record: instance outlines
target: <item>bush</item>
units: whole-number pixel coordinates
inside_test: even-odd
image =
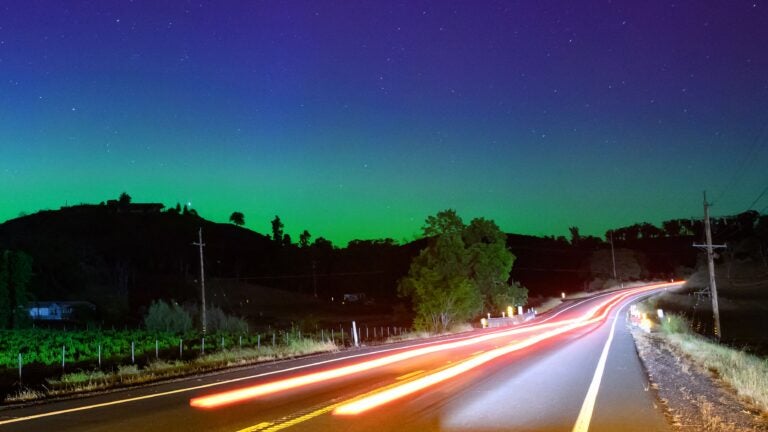
[[[689,320],[682,316],[674,314],[667,314],[665,318],[662,319],[661,326],[663,331],[668,334],[691,334],[691,325]]]
[[[192,329],[192,319],[188,312],[173,301],[170,305],[162,300],[159,300],[152,303],[145,317],[144,322],[147,330],[161,332],[168,332],[172,333],[183,334]]]
[[[212,307],[207,310],[207,331],[211,332],[240,333],[246,333],[248,329],[248,325],[246,321],[241,318],[225,314],[219,307]]]

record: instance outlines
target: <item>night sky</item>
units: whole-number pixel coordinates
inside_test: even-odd
[[[706,189],[715,203],[713,213],[723,215],[746,211],[768,184],[768,4],[763,1],[580,2],[576,1],[273,1],[51,1],[11,0],[0,3],[0,221],[66,204],[97,203],[127,191],[136,202],[190,203],[204,217],[224,223],[232,211],[243,211],[247,227],[264,233],[277,213],[295,240],[303,229],[341,245],[354,238],[414,239],[427,215],[452,207],[467,219],[481,215],[495,220],[505,231],[535,235],[566,234],[568,226],[577,225],[583,233],[602,235],[608,227],[701,215],[701,191]],[[752,208],[766,210],[768,192]]]

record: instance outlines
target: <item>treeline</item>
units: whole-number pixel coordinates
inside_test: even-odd
[[[429,236],[403,245],[391,239],[356,240],[341,248],[322,237],[303,229],[296,240],[290,237],[279,215],[271,219],[271,232],[266,236],[243,227],[247,215],[235,210],[226,224],[207,221],[194,210],[180,204],[166,209],[163,204],[132,203],[128,193],[117,198],[101,204],[69,206],[55,211],[43,211],[0,224],[0,250],[22,251],[33,260],[25,295],[28,300],[85,301],[95,304],[96,312],[87,319],[99,325],[141,325],[151,303],[159,299],[186,304],[199,302],[199,250],[194,244],[202,227],[206,280],[210,304],[254,322],[271,323],[279,318],[269,301],[255,307],[253,293],[261,287],[279,288],[318,301],[301,305],[311,310],[349,293],[361,293],[377,304],[390,306],[405,302],[396,289],[408,274],[413,259],[430,245]],[[615,279],[667,278],[688,274],[695,268],[698,251],[690,245],[703,239],[703,223],[699,220],[677,219],[663,222],[659,228],[646,222],[609,230],[605,239],[580,234],[578,227],[570,227],[570,238],[506,234],[506,246],[516,258],[509,280],[519,281],[534,297],[599,287],[615,278],[609,253],[611,238],[618,258]],[[733,246],[725,254],[763,258],[768,244],[768,220],[754,211],[730,217],[712,218],[714,242],[726,242]],[[6,275],[0,293],[0,326],[13,326],[10,315],[22,320],[21,299]],[[285,301],[289,306],[301,300],[294,298]]]

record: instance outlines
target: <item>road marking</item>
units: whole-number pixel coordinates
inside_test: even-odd
[[[419,370],[397,377],[396,380],[398,380],[398,381],[407,379],[420,374],[424,372],[424,370]]]
[[[313,410],[310,407],[310,412],[304,414],[300,411],[271,422],[263,422],[251,427],[238,430],[237,432],[275,432],[298,424],[309,420],[334,410],[339,406],[399,385],[399,383],[393,383],[373,390],[363,394]],[[405,381],[411,380],[416,376],[425,371],[419,370],[396,378],[396,380]],[[335,399],[328,402],[332,402],[339,399]]]
[[[274,423],[270,422],[263,422],[256,425],[243,429],[237,432],[253,432],[260,431],[272,425]]]
[[[591,383],[575,424],[571,432],[586,432],[588,431],[596,400],[597,395],[604,371],[611,343],[613,339],[618,313],[614,318],[608,338],[605,344],[599,360]]]
[[[291,418],[287,418],[283,421],[279,421],[272,423],[266,423],[266,427],[258,429],[248,428],[236,432],[254,432],[258,431],[267,432],[275,432],[295,425],[312,419],[328,412],[334,409],[342,403],[336,403],[316,410],[300,416]]]
[[[607,360],[608,355],[615,331],[616,323],[623,309],[628,305],[653,294],[647,294],[638,296],[631,301],[627,302],[616,311],[609,335],[602,352],[599,360],[591,383],[574,426],[571,432],[586,432],[588,431],[594,409],[599,388],[602,378]]]

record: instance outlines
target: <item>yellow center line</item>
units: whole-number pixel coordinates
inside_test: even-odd
[[[240,432],[253,432],[260,431],[268,427],[274,423],[268,422],[263,422],[256,425],[241,430]]]
[[[401,376],[396,378],[398,381],[407,379],[415,376],[420,374],[424,372],[424,370],[419,370]]]
[[[312,419],[321,415],[332,411],[340,406],[387,390],[403,384],[403,381],[408,382],[417,379],[417,377],[426,371],[420,370],[396,378],[397,382],[384,386],[354,397],[347,399],[341,401],[298,416],[292,415],[286,416],[273,422],[263,422],[253,426],[238,430],[237,432],[275,432],[295,425]],[[443,366],[431,372],[436,372],[447,368]]]

